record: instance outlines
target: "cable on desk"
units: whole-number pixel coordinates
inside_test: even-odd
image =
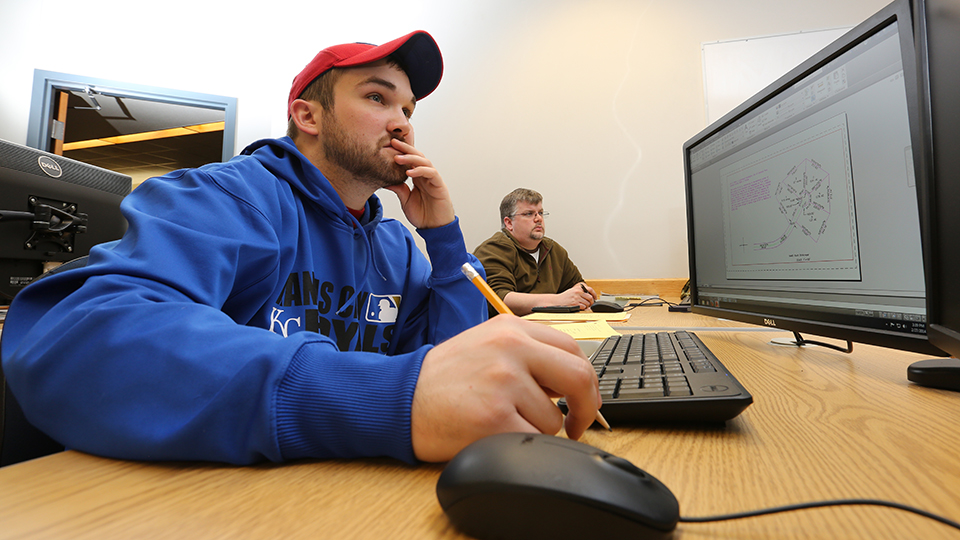
[[[672,305],[677,305],[659,297],[654,297],[645,299],[639,302],[631,302],[625,307],[625,311],[630,311],[638,307],[653,307],[662,306],[663,304]],[[649,304],[646,302],[651,302]]]
[[[870,499],[841,499],[839,500],[810,502],[745,512],[715,516],[697,517],[680,517],[679,522],[694,523],[704,523],[740,519],[793,511],[834,506],[870,505],[887,507],[907,511],[939,522],[954,528],[960,530],[960,523],[948,519],[923,510],[893,502]]]
[[[659,296],[645,299],[637,303],[631,303],[625,306],[624,311],[631,311],[637,307],[660,306],[666,304],[671,312],[690,312],[691,308],[690,304],[683,301],[679,304],[668,301]]]

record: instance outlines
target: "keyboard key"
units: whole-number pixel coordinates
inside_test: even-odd
[[[660,387],[658,388],[648,388],[626,389],[621,389],[616,399],[626,400],[627,399],[640,399],[656,397],[664,397],[664,389]]]

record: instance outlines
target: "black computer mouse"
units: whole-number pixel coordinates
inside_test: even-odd
[[[674,494],[658,480],[626,460],[585,444],[563,438],[540,434],[506,433],[483,438],[466,447],[448,463],[437,482],[437,494],[440,504],[453,524],[462,532],[480,539],[543,539],[548,540],[610,538],[638,540],[670,538],[679,520],[679,506]]]
[[[597,300],[589,307],[593,312],[600,313],[606,313],[621,312],[625,310],[622,305],[614,301],[604,300]]]

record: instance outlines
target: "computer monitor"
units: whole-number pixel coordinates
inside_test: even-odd
[[[131,191],[131,177],[77,161],[6,141],[0,140],[0,306],[8,305],[16,293],[41,274],[49,263],[64,262],[87,254],[94,245],[120,238],[126,230],[126,222],[119,210],[120,201]]]
[[[918,361],[908,368],[908,379],[921,384],[960,391],[960,331],[960,215],[960,120],[960,74],[956,67],[956,55],[960,48],[960,0],[926,0],[917,2],[917,45],[920,88],[921,148],[917,163],[926,276],[928,338],[933,345],[951,354],[953,358]]]
[[[793,331],[800,345],[803,332],[847,341],[844,351],[859,342],[942,356],[927,340],[926,301],[914,162],[918,149],[917,73],[911,1],[897,0],[855,28],[683,144],[687,206],[691,301],[695,312]]]

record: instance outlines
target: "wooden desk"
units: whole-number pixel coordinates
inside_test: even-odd
[[[630,326],[715,328],[697,333],[753,394],[756,402],[726,426],[614,426],[614,432],[590,429],[582,440],[628,459],[662,480],[678,497],[682,515],[703,516],[807,501],[842,498],[875,498],[910,504],[955,520],[960,519],[960,394],[912,386],[905,378],[906,366],[922,356],[856,344],[852,355],[812,347],[801,349],[771,345],[768,339],[790,334],[723,322],[693,314],[670,313],[665,307],[635,309]],[[0,469],[0,539],[126,538],[287,538],[462,538],[450,526],[436,500],[435,484],[443,466],[431,465],[412,467],[390,460],[316,461],[242,468],[207,464],[150,464],[108,460],[72,451]],[[943,525],[899,510],[865,507],[844,507],[800,512],[714,524],[680,524],[675,539],[860,538],[957,538],[959,533]]]

